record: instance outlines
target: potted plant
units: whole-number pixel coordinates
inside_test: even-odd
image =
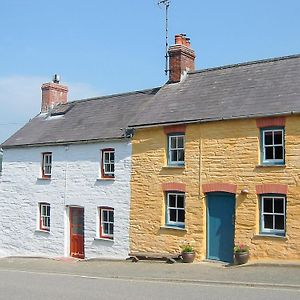
[[[249,246],[246,245],[241,243],[239,243],[235,245],[234,250],[234,254],[235,260],[237,264],[243,264],[247,263],[250,255],[249,254]]]
[[[192,246],[188,243],[181,246],[181,253],[182,259],[184,263],[192,263],[194,261],[195,257],[195,252]]]

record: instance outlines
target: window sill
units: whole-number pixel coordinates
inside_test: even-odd
[[[284,164],[260,164],[255,166],[257,167],[255,168],[281,168],[279,167],[284,168],[287,166]]]
[[[161,167],[164,169],[185,169],[185,165],[168,165],[166,166]]]
[[[188,231],[184,228],[183,227],[169,226],[165,225],[167,226],[161,226],[160,229],[165,229],[170,230],[168,229],[173,230],[177,230],[186,232]]]
[[[115,181],[115,178],[98,178],[95,180],[100,181]]]
[[[46,234],[50,234],[50,231],[41,229],[36,229],[35,232],[46,233]]]
[[[114,242],[114,240],[112,239],[106,238],[94,237],[94,240],[98,241],[96,240],[103,241]]]
[[[37,180],[40,180],[51,181],[51,177],[48,178],[44,177],[38,177]]]
[[[253,239],[263,239],[267,238],[268,239],[272,239],[287,240],[287,237],[286,236],[282,236],[278,235],[268,234],[263,233],[261,234],[257,234],[253,236]]]

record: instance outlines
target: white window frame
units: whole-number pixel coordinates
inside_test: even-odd
[[[284,162],[285,154],[284,135],[284,129],[280,128],[275,128],[271,129],[265,128],[267,129],[262,129],[262,138],[263,156],[263,163],[270,164],[283,164]],[[273,157],[275,157],[275,147],[277,147],[280,146],[282,147],[283,158],[281,159],[267,159],[266,156],[266,148],[273,148]],[[268,133],[266,132],[271,132],[273,137],[273,144],[271,145],[265,145],[265,133]],[[282,140],[280,144],[275,144],[274,141],[274,132],[278,132],[277,131],[281,132],[282,136]]]
[[[263,195],[265,196],[261,196],[261,212],[260,216],[261,220],[261,233],[264,234],[271,234],[284,236],[285,235],[286,225],[286,197],[281,195]],[[275,213],[274,210],[274,198],[283,200],[283,213]],[[275,216],[278,215],[283,216],[284,220],[284,229],[275,229]],[[264,225],[264,217],[265,215],[269,215],[273,216],[273,228],[265,228]],[[271,197],[272,201],[272,204],[273,212],[264,212],[264,202],[266,198],[270,199]]]
[[[114,208],[108,207],[101,207],[99,208],[100,222],[100,238],[114,239]],[[113,211],[113,221],[109,220],[109,212]],[[108,233],[105,233],[104,230],[104,224],[108,224]],[[108,217],[108,221],[104,221],[104,212],[107,212]],[[110,227],[111,223],[113,228],[113,233],[110,232]]]
[[[166,225],[173,226],[181,227],[185,227],[185,222],[182,222],[178,221],[178,212],[179,210],[184,211],[184,220],[185,218],[185,193],[173,192],[167,192],[166,207]],[[176,212],[176,221],[171,221],[170,218],[170,209],[174,210],[175,208]],[[177,202],[178,196],[183,197],[183,208],[177,207]],[[175,196],[175,207],[171,207],[170,204],[170,196]]]
[[[45,177],[51,177],[52,171],[52,152],[46,152],[42,154],[42,175]]]
[[[49,203],[39,203],[39,229],[41,230],[50,231],[51,221],[51,207]],[[46,214],[43,214],[43,208],[45,208],[45,210]],[[47,209],[48,207],[49,209],[49,210]],[[48,213],[49,211],[49,215]]]
[[[183,134],[170,134],[168,137],[168,163],[171,165],[184,165],[185,161],[185,135]],[[178,138],[183,138],[183,147],[178,147]],[[172,151],[176,151],[177,153],[177,160],[172,160]],[[178,160],[178,153],[179,151],[183,151],[183,160]],[[176,138],[176,145],[173,149],[172,146],[172,139]]]
[[[109,177],[113,178],[115,175],[115,150],[113,149],[103,149],[102,152],[102,175],[105,179],[105,177]],[[106,171],[106,167],[107,165],[111,166],[109,168],[110,170],[112,165],[114,171]],[[105,161],[105,157],[107,153],[108,155],[108,162]],[[112,161],[111,156],[112,152],[114,154],[114,158]]]

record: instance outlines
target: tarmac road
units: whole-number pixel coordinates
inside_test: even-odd
[[[300,299],[300,290],[287,288],[253,287],[211,284],[196,283],[162,282],[148,280],[134,279],[99,278],[77,275],[53,273],[49,274],[33,271],[5,270],[0,270],[0,300],[36,300],[41,299],[46,300],[113,299],[132,300],[137,299],[141,300],[158,299],[187,299],[191,300],[196,299],[237,299],[241,300],[246,299],[268,299],[277,300]]]
[[[221,264],[203,262],[190,264],[176,263],[171,265],[161,262],[142,262],[134,263],[127,261],[79,260],[68,258],[51,259],[10,257],[0,259],[0,300],[37,299],[73,300],[80,299],[182,299],[240,299],[300,299],[300,266],[299,262],[284,264],[251,265],[227,267]]]

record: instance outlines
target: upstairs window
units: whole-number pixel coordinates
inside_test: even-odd
[[[183,227],[185,226],[185,195],[184,193],[172,192],[167,192],[166,197],[167,195],[166,212],[166,225],[168,226]]]
[[[184,165],[184,158],[185,154],[184,145],[184,134],[172,134],[168,136],[168,164],[171,165]]]
[[[274,235],[285,235],[285,227],[286,217],[285,213],[286,209],[286,200],[284,196],[276,195],[265,195],[261,197],[261,233],[269,234]]]
[[[100,207],[100,238],[102,238],[113,239],[114,233],[114,209],[109,207]]]
[[[115,150],[111,148],[107,149],[103,149],[102,151],[102,155],[101,172],[102,178],[114,178],[115,164]]]
[[[52,154],[51,152],[47,152],[42,154],[42,177],[45,178],[51,178],[52,168]]]
[[[284,157],[285,153],[284,144],[284,129],[280,128],[276,129],[261,129],[262,139],[262,163],[265,164],[275,164],[281,165],[279,164],[284,164]]]
[[[46,203],[41,203],[40,202],[39,207],[40,230],[43,230],[50,231],[50,204]]]

